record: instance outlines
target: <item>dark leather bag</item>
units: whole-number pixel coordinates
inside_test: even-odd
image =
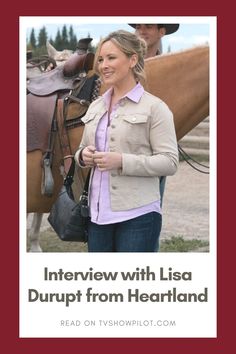
[[[73,182],[73,178],[75,167],[75,162],[73,161],[67,176],[65,179],[63,186],[56,201],[53,205],[48,218],[49,223],[62,241],[79,242],[87,243],[88,233],[89,212],[88,201],[88,187],[89,183],[90,171],[88,174],[85,183],[83,192],[78,203],[75,203],[71,186]]]

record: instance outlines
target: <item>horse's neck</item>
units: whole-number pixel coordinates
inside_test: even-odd
[[[199,47],[191,50],[188,50],[176,53],[159,56],[149,59],[145,61],[145,70],[147,78],[146,90],[147,89],[153,94],[158,96],[160,94],[161,96],[166,95],[168,98],[168,92],[177,88],[183,87],[185,89],[187,84],[202,82],[206,77],[208,69],[208,64],[209,51],[208,47]],[[181,93],[177,91],[177,95]]]
[[[189,131],[208,115],[209,83],[209,47],[198,47],[193,49],[173,54],[169,54],[149,59],[145,61],[145,70],[147,78],[145,89],[166,102],[174,114],[176,131],[179,139]]]

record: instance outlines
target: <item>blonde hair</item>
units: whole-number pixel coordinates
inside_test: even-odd
[[[100,54],[101,48],[105,42],[110,41],[120,49],[127,57],[131,57],[134,54],[136,54],[138,59],[136,65],[132,68],[134,76],[138,81],[145,80],[144,63],[144,58],[147,49],[146,42],[135,34],[127,31],[120,30],[112,32],[100,41],[95,55],[94,65],[94,69],[98,75],[100,74],[98,68],[98,58]]]

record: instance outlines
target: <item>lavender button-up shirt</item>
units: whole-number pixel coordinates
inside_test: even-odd
[[[150,212],[156,212],[161,213],[160,201],[156,201],[147,205],[137,208],[124,211],[112,211],[110,200],[109,183],[110,171],[104,171],[102,172],[95,168],[92,180],[90,192],[90,203],[91,221],[98,224],[110,224],[120,222],[134,218]],[[112,89],[109,89],[103,96],[107,109],[107,111],[102,118],[101,118],[97,127],[95,141],[97,151],[109,151],[108,140],[108,129],[109,123],[115,115],[118,107],[124,104],[125,97],[137,103],[138,103],[144,91],[142,86],[139,82],[135,87],[119,100],[117,104],[112,107],[112,111],[108,114],[111,99]],[[159,188],[158,184],[156,188]]]

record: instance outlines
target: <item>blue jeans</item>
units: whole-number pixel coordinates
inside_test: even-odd
[[[159,248],[159,239],[162,223],[162,216],[156,212],[150,212],[150,213],[122,222],[105,225],[100,225],[90,222],[88,232],[88,251],[91,252],[157,252]]]

